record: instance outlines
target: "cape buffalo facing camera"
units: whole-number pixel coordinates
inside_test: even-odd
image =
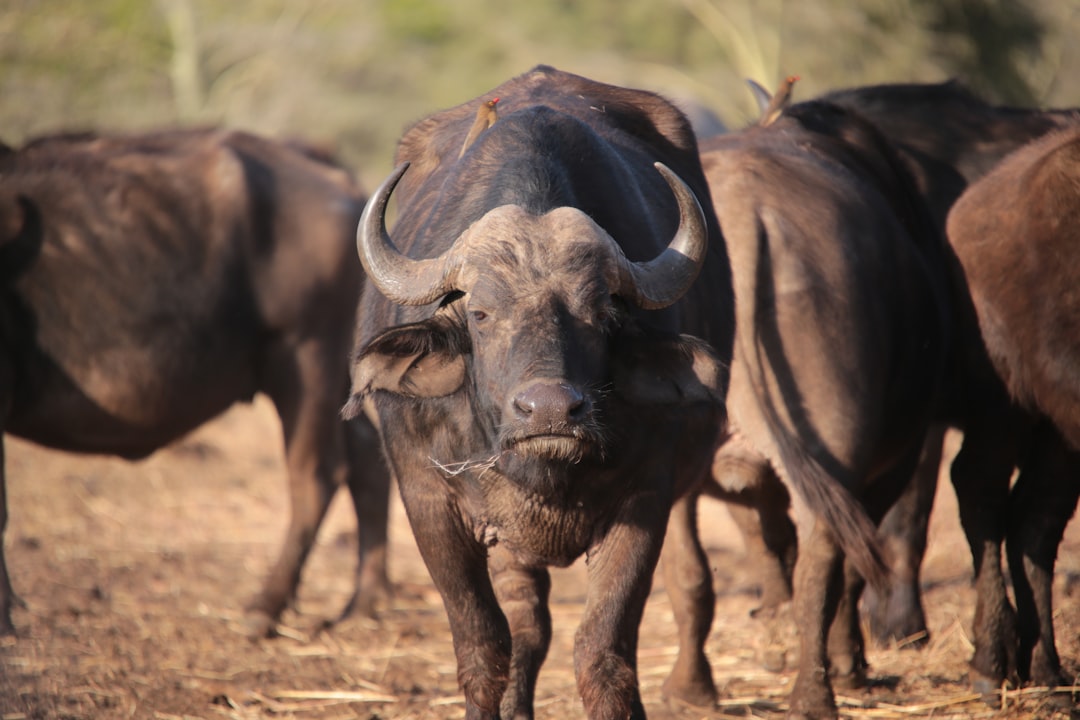
[[[589,556],[589,590],[574,650],[578,683],[588,717],[644,717],[635,670],[638,628],[673,500],[700,480],[725,422],[723,401],[732,335],[730,274],[688,122],[675,107],[652,93],[609,86],[541,66],[470,102],[424,119],[406,132],[397,151],[398,168],[369,201],[358,235],[358,252],[373,284],[364,294],[349,416],[365,411],[377,422],[421,553],[445,602],[469,718],[531,717],[534,687],[551,638],[548,565],[565,566],[584,553]],[[399,202],[394,230],[385,229],[384,210],[392,191]],[[490,96],[498,98],[498,114],[477,115]],[[471,142],[463,142],[480,118],[485,125]]]

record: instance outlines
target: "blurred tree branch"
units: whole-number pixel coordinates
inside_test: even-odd
[[[200,65],[200,49],[194,9],[190,0],[158,0],[164,14],[172,45],[172,51],[170,61],[170,74],[177,117],[182,121],[191,121],[198,117],[204,106],[204,90]]]

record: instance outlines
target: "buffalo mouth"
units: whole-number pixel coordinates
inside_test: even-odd
[[[505,450],[519,456],[542,460],[575,464],[587,459],[601,458],[603,454],[601,440],[586,433],[556,432],[547,432],[522,435],[507,439],[503,444]]]

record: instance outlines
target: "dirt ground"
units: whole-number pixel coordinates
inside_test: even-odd
[[[278,424],[269,403],[260,398],[251,406],[240,406],[173,446],[137,463],[53,452],[6,438],[10,518],[5,545],[13,584],[29,608],[14,612],[19,637],[0,645],[0,720],[31,718],[279,718],[448,719],[464,717],[445,615],[420,559],[396,496],[392,519],[391,571],[397,602],[377,622],[355,620],[321,632],[323,620],[335,616],[350,595],[355,561],[355,521],[344,491],[338,496],[305,573],[296,610],[288,612],[283,637],[252,642],[241,631],[242,606],[258,589],[283,537],[287,511]],[[969,554],[958,527],[952,490],[944,483],[939,494],[923,576],[932,638],[923,651],[871,648],[872,689],[839,695],[843,718],[1019,718],[1055,716],[1044,692],[1005,692],[1005,710],[992,708],[969,694],[965,681],[973,598]],[[782,718],[793,674],[764,672],[758,658],[762,629],[748,614],[755,605],[751,571],[724,506],[704,499],[701,521],[719,595],[710,653],[723,701],[715,711],[666,706],[659,690],[675,654],[672,615],[659,576],[645,615],[639,657],[642,692],[651,718],[665,720],[728,717]],[[537,718],[565,720],[583,717],[572,674],[572,641],[584,598],[584,567],[580,564],[553,573],[554,643],[539,681]],[[1059,644],[1068,670],[1076,671],[1080,653],[1080,531],[1073,522],[1060,556],[1055,595]]]

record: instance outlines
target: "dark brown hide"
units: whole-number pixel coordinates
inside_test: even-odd
[[[363,199],[348,173],[308,149],[237,132],[194,130],[118,136],[76,135],[45,137],[0,158],[0,265],[3,269],[0,308],[0,408],[4,431],[58,449],[142,458],[238,402],[264,391],[274,402],[282,422],[292,515],[282,553],[259,597],[251,604],[253,626],[264,631],[293,597],[303,564],[333,492],[347,480],[357,505],[373,517],[361,521],[361,576],[369,594],[353,600],[362,604],[387,591],[384,566],[387,486],[373,430],[358,423],[347,429],[336,413],[347,392],[348,358],[362,277],[351,250]],[[0,572],[0,631],[11,632],[11,594],[6,573]],[[7,515],[0,503],[0,528]]]
[[[926,625],[920,599],[919,575],[931,502],[935,494],[944,427],[951,426],[964,430],[963,448],[952,466],[952,480],[959,496],[961,516],[974,557],[978,585],[972,671],[977,686],[993,692],[1006,677],[1035,675],[1016,667],[1015,630],[1001,567],[1001,543],[1008,525],[1025,525],[1019,513],[1037,503],[1007,497],[1014,468],[1021,464],[1032,418],[1016,411],[987,358],[964,279],[952,257],[946,264],[952,290],[954,342],[939,424],[924,442],[924,454],[906,491],[881,523],[880,535],[890,550],[894,581],[884,594],[871,592],[867,600],[871,628],[882,640],[925,638]],[[913,176],[942,233],[949,208],[969,183],[979,179],[1009,153],[1033,139],[1077,120],[1075,110],[1044,110],[990,105],[954,81],[940,84],[907,84],[861,87],[831,92],[824,99],[851,109],[872,121],[890,139]],[[784,522],[785,507],[762,509],[770,523]],[[781,572],[786,551],[771,553],[771,575]],[[1055,504],[1057,512],[1069,512],[1070,505]],[[1036,462],[1041,467],[1058,467],[1055,463]],[[1057,492],[1045,496],[1048,503]]]
[[[1014,400],[1049,417],[1073,447],[1080,449],[1080,266],[1076,261],[1080,256],[1080,126],[1048,136],[1013,154],[960,198],[949,215],[948,236],[964,271],[989,356]]]
[[[795,717],[835,717],[836,709],[828,681],[829,673],[858,674],[866,665],[851,606],[839,610],[843,553],[870,581],[883,582],[887,573],[876,550],[874,523],[900,488],[889,473],[911,462],[933,411],[946,357],[948,330],[946,293],[940,272],[942,242],[893,149],[861,118],[828,103],[807,103],[790,107],[771,124],[711,139],[702,145],[702,158],[732,263],[736,301],[736,340],[728,402],[733,438],[718,450],[713,477],[729,492],[770,492],[767,482],[776,472],[799,503],[799,552],[794,571],[794,598],[801,639],[799,673],[790,699]],[[711,686],[703,656],[693,659],[681,657],[666,688],[690,701]],[[704,644],[688,628],[701,628],[693,616],[680,619],[683,654]],[[839,611],[832,639],[826,652],[826,634]],[[735,478],[723,473],[737,467]]]
[[[1010,605],[1002,572],[1001,545],[1009,527],[1033,525],[1050,529],[1061,524],[1042,520],[1045,513],[1069,516],[1073,505],[1060,502],[1061,488],[1045,493],[1009,490],[1014,470],[1028,462],[1039,468],[1061,469],[1060,462],[1039,460],[1036,456],[1059,440],[1051,438],[1029,442],[1030,435],[1047,432],[1031,413],[1020,411],[1011,401],[987,356],[966,281],[953,257],[948,266],[952,288],[955,338],[942,420],[964,431],[963,445],[950,470],[958,497],[961,518],[973,555],[977,589],[973,640],[972,677],[977,688],[993,694],[1004,679],[1042,678],[1041,684],[1054,684],[1061,671],[1038,673],[1021,657],[1019,667],[1014,612]],[[1006,156],[1037,137],[1078,122],[1077,110],[1044,110],[989,105],[954,81],[937,85],[889,85],[838,91],[825,97],[853,108],[875,122],[899,149],[942,228],[952,204],[966,187],[994,168]],[[896,559],[906,565],[906,575],[916,581],[925,543],[926,514],[936,483],[937,469],[924,462],[909,491],[884,522],[883,532],[891,533],[890,545],[905,549]],[[918,586],[892,591],[879,607],[899,619],[922,611],[918,606],[904,606],[903,598],[918,598]],[[911,622],[881,627],[883,633],[902,635]],[[1035,472],[1022,472],[1028,483],[1054,485],[1050,478],[1035,479]],[[1049,622],[1049,606],[1039,609],[1043,626]],[[1057,542],[1047,535],[1041,542],[1056,547]],[[1024,569],[1009,566],[1015,579]],[[1040,496],[1046,504],[1038,510]]]
[[[1080,300],[1076,259],[1080,250],[1080,125],[1048,135],[1018,150],[960,197],[948,218],[948,237],[961,265],[989,357],[1013,399],[1030,412],[1051,421],[1037,425],[1033,442],[1017,463],[1023,468],[1008,502],[1007,536],[1009,565],[1017,608],[1017,638],[994,638],[976,647],[975,670],[991,680],[1014,673],[1037,684],[1055,685],[1067,681],[1054,644],[1051,584],[1057,548],[1077,501],[1080,440],[1080,378]],[[1007,606],[1004,599],[989,610]]]
[[[360,252],[378,287],[406,306],[392,303],[372,286],[364,294],[350,415],[363,409],[377,420],[422,555],[444,600],[452,630],[467,718],[531,717],[535,681],[551,639],[547,565],[566,565],[584,553],[589,557],[589,590],[575,645],[575,670],[589,718],[644,717],[635,670],[637,632],[672,501],[701,479],[721,429],[732,334],[730,276],[692,134],[684,115],[655,94],[610,86],[541,66],[482,96],[499,96],[499,118],[460,153],[479,99],[423,119],[404,135],[396,156],[400,168],[374,196],[359,233]],[[699,211],[710,238],[706,253],[664,248],[696,223]],[[397,179],[398,221],[387,235],[381,207]],[[660,162],[672,171],[665,177],[653,164]]]

